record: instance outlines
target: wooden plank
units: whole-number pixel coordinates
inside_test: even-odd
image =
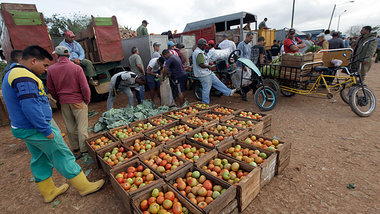
[[[238,204],[238,201],[235,199],[226,206],[225,207],[221,212],[218,213],[220,214],[227,214],[236,213]]]

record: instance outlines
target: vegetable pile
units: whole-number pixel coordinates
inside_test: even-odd
[[[153,102],[144,100],[142,103],[136,106],[129,106],[125,108],[115,109],[111,109],[108,111],[104,112],[97,122],[94,126],[94,132],[99,132],[106,131],[110,129],[126,125],[132,122],[141,120],[161,113],[176,109],[176,107],[170,108],[167,106],[161,106],[155,109],[153,107]]]

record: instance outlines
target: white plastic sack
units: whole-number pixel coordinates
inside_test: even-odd
[[[208,55],[211,61],[223,60],[227,60],[228,57],[230,53],[230,50],[228,49],[221,50],[217,49],[213,49],[215,50],[210,50],[208,53]]]
[[[163,81],[160,86],[161,104],[162,105],[171,106],[175,106],[175,104],[172,93],[170,85],[170,83],[169,79],[167,79]]]
[[[243,87],[249,84],[250,82],[251,77],[252,73],[252,70],[248,68],[246,68],[247,70],[243,72],[243,80],[241,80],[242,73],[242,69],[241,68],[237,68],[235,73],[231,76],[232,83],[235,89],[240,90],[242,84]]]

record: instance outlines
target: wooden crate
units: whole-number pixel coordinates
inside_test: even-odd
[[[166,125],[164,125],[162,127],[162,129],[169,130],[170,132],[170,129],[176,126],[181,125],[186,125],[190,127],[191,128],[193,129],[189,131],[190,133],[193,130],[197,129],[199,127],[191,124],[188,124],[181,121],[177,121]],[[188,132],[187,133],[180,133],[174,132],[179,135],[184,136],[188,134]]]
[[[156,183],[156,184],[150,187],[139,194],[132,198],[133,213],[136,214],[143,214],[142,210],[140,208],[140,203],[144,200],[148,200],[151,196],[153,189],[157,188],[161,192],[165,193],[171,191],[175,194],[175,196],[182,205],[188,209],[189,213],[196,214],[202,214],[202,212],[193,204],[189,201],[181,194],[177,191],[171,186],[166,183]]]
[[[221,212],[218,213],[220,214],[238,214],[239,212],[238,205],[238,201],[239,200],[235,199],[232,201],[226,206],[225,207]]]
[[[236,112],[240,111],[243,109],[239,109],[225,106],[221,105],[217,105],[217,106],[211,109],[212,111],[217,112],[223,113],[224,112],[220,112],[217,108],[224,107],[222,108],[227,108],[233,110],[230,114],[236,114]],[[226,112],[225,114],[227,114]]]
[[[211,158],[202,162],[197,162],[196,165],[203,173],[208,173],[201,168],[206,165],[207,165],[210,160],[217,158],[223,159],[227,159],[230,164],[234,162],[239,163],[241,169],[247,172],[249,172],[248,175],[243,178],[239,183],[235,184],[237,188],[237,193],[238,207],[240,211],[244,210],[259,193],[260,192],[261,184],[260,186],[261,181],[260,177],[261,171],[261,167],[254,167],[243,162],[226,155],[218,152],[214,150],[210,153],[212,153]],[[227,182],[221,179],[212,175],[215,178],[221,181]]]
[[[219,121],[224,118],[229,118],[233,117],[232,114],[227,114],[219,112],[218,112],[211,110],[205,110],[207,111],[203,111],[198,114],[197,115],[202,118],[206,118],[208,119],[215,120]],[[211,118],[206,116],[206,114],[213,114],[218,116],[218,118]]]
[[[0,126],[5,126],[10,124],[9,116],[7,111],[5,103],[3,98],[2,91],[0,88]]]
[[[179,137],[183,135],[176,133],[173,132],[173,134],[175,137],[167,141],[166,142],[157,140],[150,136],[151,135],[157,133],[159,131],[163,130],[167,131],[168,130],[163,128],[165,127],[161,126],[156,128],[155,128],[148,131],[144,132],[144,134],[147,138],[160,143],[163,144],[165,144],[173,140],[174,140]],[[172,123],[173,124],[168,124],[170,125],[174,124]]]
[[[120,141],[109,133],[107,132],[103,132],[101,133],[96,135],[92,137],[86,139],[85,142],[88,152],[88,153],[93,160],[97,168],[100,168],[100,163],[98,159],[97,158],[97,153],[106,148],[117,145],[117,142],[121,142]],[[104,136],[113,141],[113,143],[107,145],[95,150],[91,147],[90,142],[91,142]]]
[[[139,152],[141,151],[137,151],[131,148],[134,144],[137,139],[141,141],[144,140],[148,140],[154,143],[155,144],[154,148],[152,145],[152,148],[150,150],[146,150],[144,153],[150,153],[155,150],[159,147],[161,146],[162,148],[162,144],[149,138],[148,138],[142,134],[140,134],[134,137],[130,138],[129,138],[125,141],[123,141],[123,144],[127,147],[135,152],[139,157],[142,153]]]
[[[117,174],[127,170],[130,167],[136,167],[139,165],[143,165],[144,169],[149,168],[145,163],[138,159],[134,159],[126,164],[121,165],[110,170],[110,178],[111,184],[116,194],[119,198],[126,209],[130,213],[132,213],[133,208],[132,207],[132,200],[136,195],[140,194],[154,185],[163,185],[164,181],[153,171],[150,172],[154,175],[154,180],[153,182],[135,190],[130,192],[128,192],[122,188],[122,186],[118,183],[116,178],[115,178]]]
[[[181,120],[179,120],[185,124],[192,125],[194,125],[200,127],[204,127],[206,125],[215,121],[217,120],[213,120],[208,118],[203,118],[196,115],[194,116],[190,116],[181,118]],[[194,124],[189,121],[193,118],[194,118],[197,117],[206,121],[208,122],[200,126]]]
[[[197,143],[203,146],[204,147],[211,149],[213,149],[219,145],[220,145],[227,142],[232,141],[233,141],[233,139],[232,137],[228,137],[226,138],[225,136],[215,133],[214,133],[210,131],[200,127],[188,133],[186,136],[187,139],[195,143]],[[211,134],[215,136],[215,137],[222,136],[225,138],[220,142],[217,144],[213,146],[199,142],[193,139],[191,139],[194,135],[202,132],[206,132],[210,135]]]
[[[275,151],[277,154],[276,173],[276,175],[281,174],[281,173],[288,165],[290,161],[291,149],[291,144],[292,143],[288,142],[279,141],[280,144],[283,144]],[[247,136],[251,137],[252,135],[256,136],[257,139],[262,138],[265,140],[274,140],[271,138],[265,137],[261,135],[251,134],[250,134],[246,136],[241,136],[241,138],[237,139],[239,142],[243,142]],[[246,144],[249,145],[251,144]]]
[[[292,54],[283,54],[281,58],[281,65],[284,66],[291,66],[300,67],[306,63],[312,62],[313,60],[313,54],[306,54],[302,56],[296,56]]]
[[[254,112],[251,113],[255,114],[256,114],[256,113],[262,116],[261,118],[256,121],[262,121],[263,123],[263,134],[264,134],[270,131],[271,127],[271,118],[272,118],[271,114],[266,114]],[[241,116],[240,112],[241,113],[243,111],[237,111],[235,115],[239,117],[246,118],[248,117],[246,117]],[[249,118],[248,119],[254,120],[256,119]]]
[[[337,51],[331,50],[324,52],[320,52],[323,53],[322,60],[324,62],[324,66],[329,67],[336,67],[330,62],[334,59],[337,59],[342,60],[342,65],[340,66],[349,66],[347,65],[351,62],[349,60],[351,56],[352,52],[352,51],[348,49],[346,50],[341,50]],[[345,54],[346,54],[347,59],[342,55]]]
[[[199,102],[195,102],[189,103],[188,107],[189,106],[191,106],[199,110],[200,111],[209,110],[217,106],[219,105],[217,104],[213,105],[207,104],[210,106],[205,108],[196,107],[197,104],[203,104],[202,102],[198,101]]]
[[[167,116],[174,119],[179,120],[184,117],[193,116],[197,114],[199,112],[197,109],[198,112],[189,114],[190,113],[187,113],[183,111],[184,109],[185,108],[182,108],[178,109],[170,111],[163,113],[163,115]],[[181,116],[177,117],[170,116],[171,113],[175,113],[176,112],[181,112],[182,114]],[[187,108],[189,108],[188,106]]]
[[[239,127],[235,127],[230,125],[224,124],[214,122],[212,123],[211,123],[205,126],[205,129],[209,131],[217,134],[220,134],[210,130],[212,128],[216,129],[218,125],[234,128],[236,128],[238,131],[238,133],[233,135],[231,134],[227,134],[225,133],[220,135],[222,135],[228,137],[230,136],[234,138],[236,138],[243,134],[244,133],[249,131],[249,129],[244,129]]]
[[[140,156],[140,160],[144,162],[147,166],[162,178],[165,180],[166,180],[171,177],[174,173],[187,165],[191,164],[191,162],[177,155],[176,155],[163,147],[159,147],[159,148],[155,150],[150,153],[141,154]],[[147,161],[153,156],[159,156],[163,151],[171,156],[175,156],[179,159],[178,160],[183,162],[183,164],[179,166],[174,170],[172,170],[165,174],[162,174],[156,170],[145,161]]]
[[[216,178],[208,173],[204,173],[203,170],[200,169],[193,165],[188,165],[175,173],[170,180],[167,181],[168,184],[172,186],[176,179],[177,178],[182,177],[180,178],[185,178],[187,172],[199,171],[201,174],[205,176],[207,180],[210,180],[213,184],[214,185],[219,185],[226,189],[226,191],[217,198],[204,209],[202,209],[195,205],[199,210],[207,214],[218,214],[222,211],[234,200],[235,200],[236,192],[236,187],[228,183]],[[177,191],[181,194],[178,190],[174,188]]]
[[[112,168],[117,167],[128,162],[133,160],[137,158],[137,153],[133,151],[125,146],[120,142],[118,142],[115,146],[111,147],[108,147],[98,152],[97,157],[98,161],[99,161],[102,168],[105,173],[109,175]],[[113,148],[114,148],[116,147],[121,148],[119,147],[124,147],[125,151],[132,151],[133,155],[132,157],[127,160],[125,160],[122,162],[112,167],[103,159],[104,155],[108,152],[112,152]]]
[[[213,150],[202,145],[189,140],[184,137],[186,136],[183,136],[163,146],[168,150],[172,149],[176,149],[176,148],[185,144],[188,144],[192,146],[192,147],[196,147],[198,151],[198,149],[203,148],[205,149],[205,153],[204,155],[199,157],[200,158],[194,161],[190,159],[185,156],[179,155],[183,158],[191,162],[196,163],[201,160],[203,159],[207,159],[210,154],[208,153]]]
[[[253,131],[258,134],[262,134],[263,132],[264,126],[264,122],[262,121],[252,120],[252,119],[235,116],[231,118],[225,118],[220,121],[220,124],[227,125],[228,125],[232,127],[243,128],[243,127],[236,125],[228,124],[227,121],[233,119],[233,120],[242,121],[251,121],[252,123],[252,125],[253,126],[244,128],[245,129],[249,131],[247,132],[251,132]]]
[[[225,152],[228,148],[233,147],[237,146],[235,145],[240,145],[242,149],[243,148],[247,148],[253,150],[258,150],[263,153],[267,154],[267,159],[265,159],[263,163],[257,165],[261,168],[261,172],[260,179],[261,187],[265,186],[267,183],[268,185],[275,175],[276,170],[277,158],[277,154],[276,152],[272,152],[265,149],[259,148],[245,143],[239,142],[237,139],[235,142],[231,142],[223,145],[217,148],[218,151],[228,156]],[[239,160],[235,158],[230,156],[232,158],[237,160]]]
[[[169,117],[168,116],[161,114],[159,114],[152,117],[149,117],[148,119],[150,123],[157,126],[166,125],[171,124],[169,123],[175,122],[180,120],[176,119],[173,119],[175,118]],[[168,124],[157,124],[152,121],[157,118],[163,118],[169,120],[171,120],[171,122],[168,122]]]
[[[128,125],[124,125],[126,126],[122,126],[120,127],[114,128],[110,130],[109,131],[110,134],[121,141],[124,141],[130,138],[136,137],[138,135],[142,133],[142,132],[137,133],[134,135],[121,139],[117,138],[115,133],[115,131],[118,131],[122,129],[127,129],[132,128]]]

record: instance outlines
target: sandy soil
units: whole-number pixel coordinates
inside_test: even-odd
[[[278,136],[282,141],[292,142],[291,162],[282,175],[275,177],[269,185],[265,186],[244,213],[376,213],[380,213],[380,186],[379,182],[380,174],[380,145],[378,141],[380,134],[380,110],[376,110],[373,115],[367,118],[360,118],[353,113],[348,105],[344,103],[338,95],[332,99],[297,95],[290,98],[281,96],[275,109],[270,112],[273,116],[272,123],[272,129],[268,136]],[[0,213],[72,213],[80,211],[82,213],[123,213],[123,206],[114,193],[109,181],[101,169],[95,169],[94,165],[87,166],[80,163],[84,170],[92,169],[88,179],[93,180],[104,178],[108,181],[102,190],[86,197],[81,197],[74,188],[70,188],[67,192],[58,198],[59,204],[45,204],[33,181],[29,165],[30,161],[30,155],[24,143],[13,137],[9,126],[0,128],[0,144],[2,148],[0,152],[0,189]],[[249,102],[244,102],[236,95],[232,97],[211,97],[212,102],[255,111],[259,110],[253,105],[253,95],[249,96]],[[366,82],[378,98],[377,103],[380,97],[380,64],[374,64]],[[106,102],[90,103],[89,109],[102,113],[106,110]],[[60,112],[55,112],[54,117],[64,133],[65,129]],[[55,171],[53,177],[57,185],[63,184],[66,180]],[[122,107],[128,100],[124,97],[116,100],[115,107]],[[195,101],[193,94],[189,90],[186,94],[188,101]],[[93,125],[100,116],[100,114],[89,119],[89,124]],[[356,189],[350,189],[346,187],[351,183],[356,184]]]

